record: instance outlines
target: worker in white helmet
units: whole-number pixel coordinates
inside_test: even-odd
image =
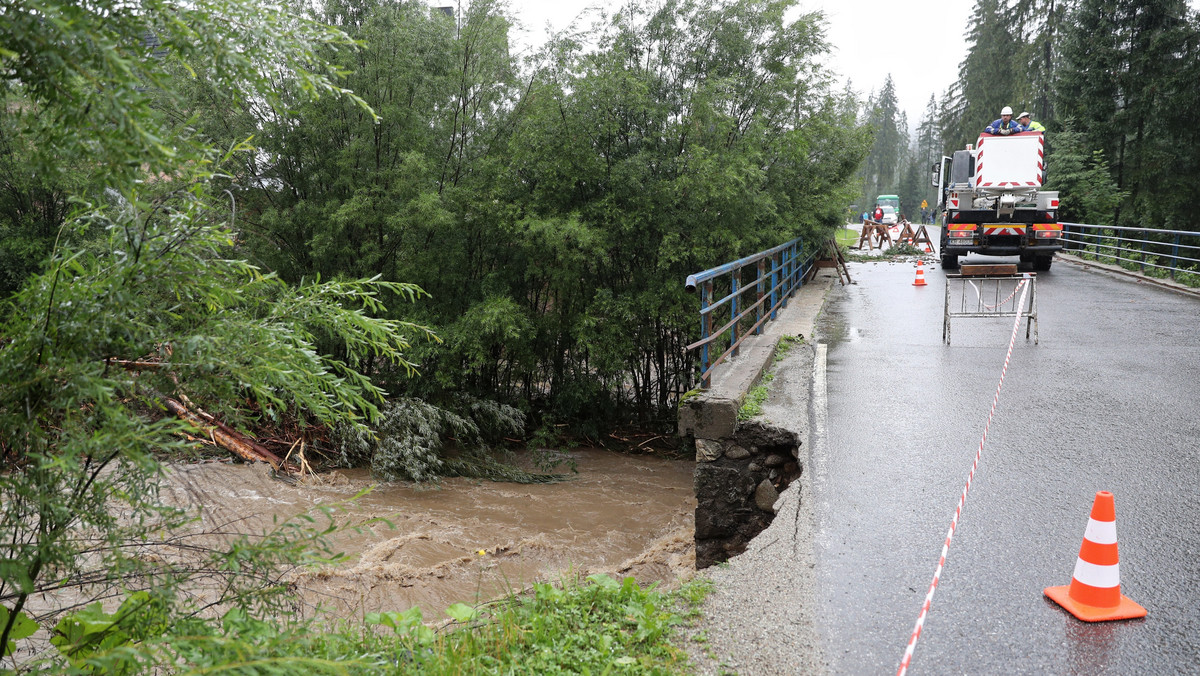
[[[1004,106],[1001,111],[1001,117],[993,122],[985,128],[984,133],[995,135],[1009,135],[1023,131],[1023,127],[1017,121],[1013,120],[1013,112],[1010,106]]]
[[[1045,132],[1046,130],[1044,126],[1039,122],[1032,120],[1030,112],[1023,112],[1017,116],[1017,120],[1022,126],[1024,131],[1034,131]]]

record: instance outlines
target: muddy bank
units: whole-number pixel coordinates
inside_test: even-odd
[[[633,576],[644,584],[657,581],[672,584],[694,571],[694,529],[693,462],[588,449],[572,451],[578,471],[569,482],[529,485],[452,478],[435,487],[375,483],[364,470],[327,475],[322,482],[294,486],[272,479],[265,466],[206,464],[171,467],[161,493],[169,503],[200,507],[204,527],[231,526],[242,532],[258,533],[279,521],[322,506],[337,508],[338,522],[359,526],[359,530],[343,530],[332,539],[349,557],[343,564],[292,574],[307,608],[322,605],[346,617],[379,610],[403,610],[418,604],[430,619],[451,603],[484,601],[532,583],[597,572]],[[369,486],[374,490],[352,505],[342,504]]]

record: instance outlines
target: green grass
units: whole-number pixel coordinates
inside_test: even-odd
[[[769,372],[764,375],[760,384],[752,388],[747,394],[738,412],[737,419],[743,421],[749,420],[762,414],[762,407],[769,397],[768,386],[774,379],[774,372]],[[773,364],[781,361],[785,358],[794,345],[804,342],[803,336],[782,335],[777,345],[773,359]]]
[[[803,343],[805,339],[801,336],[782,335],[777,345],[773,361],[775,363],[782,361],[787,355],[795,344]]]
[[[773,373],[764,374],[761,384],[752,388],[747,394],[737,415],[737,420],[742,421],[749,420],[762,414],[762,406],[768,398],[769,394],[766,386],[775,378]]]
[[[460,611],[461,626],[427,641],[417,641],[411,633],[396,631],[400,643],[387,653],[396,658],[395,668],[384,673],[435,674],[679,674],[691,672],[686,652],[670,642],[675,627],[698,615],[698,607],[711,588],[711,583],[701,580],[690,582],[674,593],[659,593],[654,586],[643,590],[632,577],[619,582],[605,575],[592,575],[580,584],[536,584],[531,595],[514,596],[484,609],[474,618]]]
[[[192,618],[172,636],[135,641],[124,633],[110,631],[114,625],[98,606],[85,612],[96,622],[73,625],[75,634],[91,633],[108,637],[108,642],[82,641],[74,659],[79,673],[155,673],[155,664],[170,672],[213,673],[382,675],[637,674],[671,675],[692,673],[684,638],[675,628],[698,622],[701,604],[712,588],[709,580],[696,579],[667,594],[652,586],[644,589],[631,577],[619,582],[605,575],[590,575],[586,580],[534,585],[530,591],[478,606],[456,603],[445,610],[445,618],[424,618],[418,606],[402,612],[372,612],[359,621],[281,618],[259,620],[237,607],[218,619]]]
[[[835,239],[838,245],[844,247],[854,247],[858,242],[861,233],[849,228],[840,228],[834,232]]]

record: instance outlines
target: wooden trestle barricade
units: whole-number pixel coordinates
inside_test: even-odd
[[[856,249],[863,249],[865,244],[868,250],[876,248],[883,249],[885,242],[889,248],[897,243],[908,243],[918,248],[923,243],[926,247],[926,251],[932,251],[932,242],[923,223],[914,230],[912,223],[906,220],[902,221],[902,227],[897,237],[893,240],[889,226],[869,219],[863,221],[862,229]]]
[[[960,274],[945,274],[946,282],[943,333],[943,341],[949,345],[951,341],[951,319],[956,318],[976,318],[1019,317],[1026,318],[1026,341],[1032,335],[1034,343],[1038,343],[1036,291],[1036,274],[1028,273],[1018,274],[1016,264],[1000,265],[962,265]],[[1029,287],[1028,302],[1019,306],[1022,294],[1018,293],[1021,280],[1027,280]]]
[[[849,282],[852,283],[846,261],[837,242],[836,238],[831,237],[828,244],[830,255],[830,260],[839,277],[839,281],[843,287]],[[823,263],[818,262],[818,267]]]
[[[902,223],[902,228],[895,241],[901,243],[907,243],[919,248],[921,244],[925,244],[927,253],[932,251],[932,243],[926,229],[924,224],[919,225],[914,231],[912,222],[905,220]]]
[[[855,248],[862,249],[865,242],[868,250],[876,248],[882,248],[885,241],[889,247],[893,245],[893,241],[886,225],[870,219],[865,219],[863,223],[859,241]]]

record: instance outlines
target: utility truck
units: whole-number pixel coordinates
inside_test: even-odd
[[[959,256],[972,253],[996,256],[1019,256],[1022,263],[1031,264],[1036,271],[1050,270],[1054,253],[1062,249],[1062,229],[1057,219],[1058,192],[1040,190],[1044,180],[1044,133],[1031,131],[1002,136],[980,135],[975,146],[956,151],[933,166],[932,183],[937,186],[943,218],[940,248],[942,269],[957,269]]]

